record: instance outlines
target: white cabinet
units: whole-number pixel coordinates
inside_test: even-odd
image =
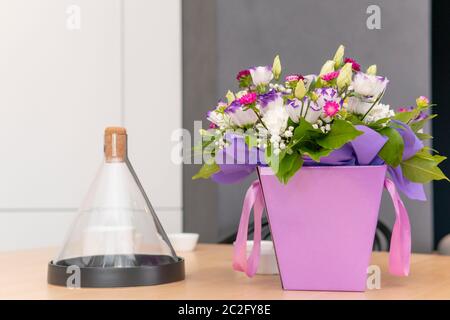
[[[181,84],[180,1],[96,0],[63,1],[59,0],[0,0],[0,136],[2,141],[0,145],[0,250],[59,244],[101,161],[103,128],[109,125],[126,125],[130,136],[130,157],[163,223],[169,231],[181,231],[181,167],[170,163],[170,126],[177,128],[181,126]],[[170,97],[157,98],[170,81]]]

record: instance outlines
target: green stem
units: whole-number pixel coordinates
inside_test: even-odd
[[[362,122],[365,118],[370,112],[374,107],[381,99],[384,95],[385,91],[385,89],[378,97],[369,109],[364,115],[361,120]]]
[[[311,101],[312,100],[308,99],[307,109],[305,113],[304,117],[305,119],[307,115],[310,108]]]
[[[269,131],[267,127],[262,120],[262,119],[257,111],[253,108],[252,109],[261,123],[265,129]]]

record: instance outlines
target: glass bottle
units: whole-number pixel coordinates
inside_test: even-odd
[[[127,135],[125,127],[110,127],[105,129],[104,144],[104,160],[95,178],[72,226],[64,245],[55,260],[49,263],[48,281],[52,284],[67,285],[71,273],[66,271],[80,269],[79,286],[84,287],[105,287],[147,285],[176,281],[184,279],[184,260],[177,256],[128,158],[127,151]]]

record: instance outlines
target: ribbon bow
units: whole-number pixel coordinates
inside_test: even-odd
[[[244,202],[238,232],[234,246],[233,263],[233,269],[237,271],[245,272],[249,277],[253,277],[256,273],[258,267],[260,255],[261,231],[261,226],[262,214],[264,207],[264,201],[261,186],[259,180],[255,180],[247,191]],[[386,178],[384,184],[392,199],[394,205],[396,217],[391,238],[389,257],[389,272],[394,275],[399,276],[408,276],[410,268],[411,242],[411,235],[409,217],[406,209],[396,189],[395,185],[390,179]],[[247,233],[252,207],[254,210],[254,244],[251,253],[247,260],[246,251]]]

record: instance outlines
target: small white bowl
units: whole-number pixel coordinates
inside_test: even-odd
[[[258,269],[257,270],[257,274],[264,275],[274,275],[279,274],[277,262],[274,249],[273,242],[264,240],[261,243],[261,252]],[[247,256],[250,255],[251,251],[253,247],[253,241],[247,241]]]
[[[193,251],[195,248],[197,244],[199,238],[199,234],[197,233],[171,233],[173,234],[168,234],[168,237],[173,247],[176,252],[186,252]]]

